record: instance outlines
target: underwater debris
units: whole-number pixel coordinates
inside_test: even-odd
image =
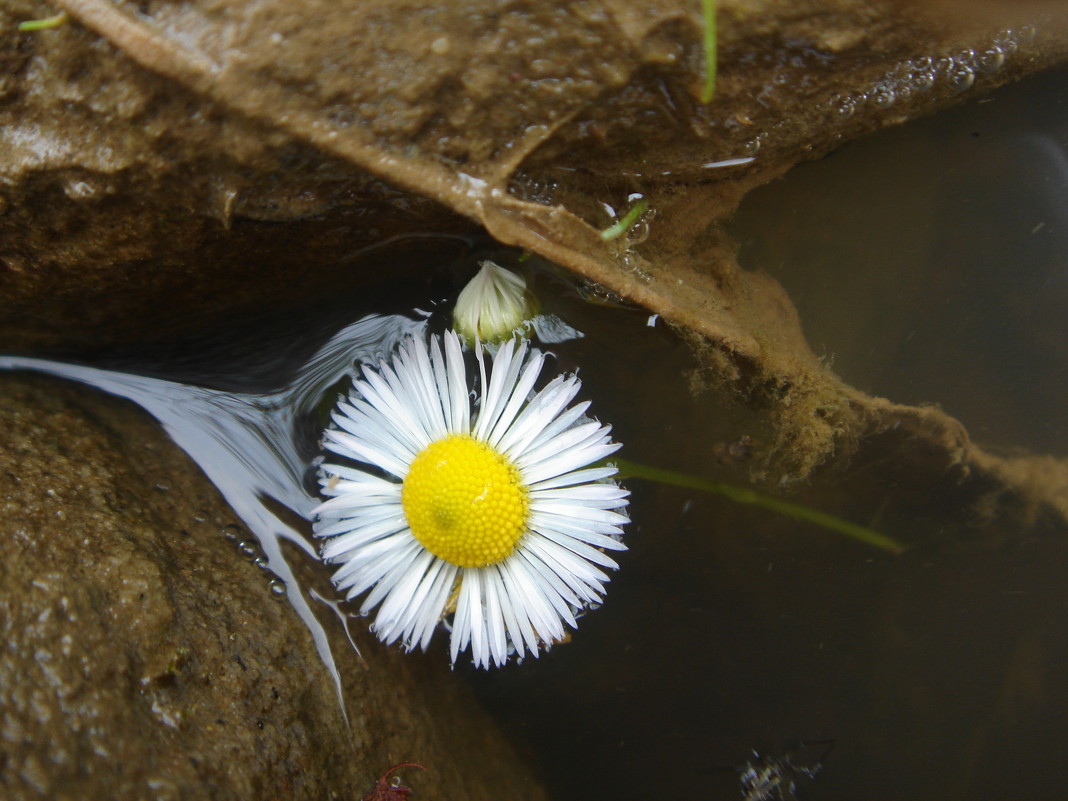
[[[399,778],[392,775],[400,769],[411,767],[426,770],[423,765],[413,762],[402,762],[391,767],[377,780],[373,789],[363,796],[362,801],[403,801],[411,795],[412,789],[401,784]]]
[[[800,780],[811,780],[823,768],[823,764],[833,747],[833,741],[821,741],[812,743],[803,742],[787,750],[780,758],[763,755],[753,749],[751,758],[738,771],[744,801],[798,801],[797,790]],[[807,765],[798,764],[795,760],[804,751],[811,751],[814,746],[822,751]]]

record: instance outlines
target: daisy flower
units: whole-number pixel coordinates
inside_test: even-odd
[[[482,346],[475,346],[479,387],[476,395],[469,386],[459,337],[450,330],[442,340],[412,337],[401,344],[392,360],[368,367],[333,412],[334,425],[324,433],[325,448],[360,465],[323,464],[320,481],[327,500],[316,509],[315,535],[324,539],[322,558],[339,566],[332,579],[350,600],[365,593],[361,614],[379,607],[371,628],[382,641],[425,650],[438,623],[451,614],[451,661],[469,647],[475,665],[503,665],[513,653],[520,659],[565,638],[565,625],[575,628],[577,613],[602,601],[608,570],[618,566],[604,551],[625,550],[621,539],[628,493],[614,482],[615,466],[592,466],[620,448],[610,437],[610,429],[585,415],[589,402],[570,405],[581,387],[576,375],[560,375],[535,392],[546,356],[513,339],[503,344],[490,364]]]

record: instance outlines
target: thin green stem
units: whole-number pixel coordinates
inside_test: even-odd
[[[605,241],[611,241],[617,238],[623,234],[636,223],[638,219],[648,208],[648,201],[644,198],[639,200],[625,213],[623,217],[614,224],[600,232],[601,239]]]
[[[717,35],[716,0],[701,0],[704,26],[705,81],[701,94],[700,99],[703,104],[709,103],[714,95],[717,70]]]
[[[50,17],[20,22],[16,28],[20,31],[29,32],[45,30],[59,27],[68,21],[68,16],[66,12],[61,12]]]
[[[895,540],[869,528],[855,524],[833,515],[805,506],[793,503],[740,486],[708,480],[682,473],[644,465],[621,459],[612,459],[618,468],[622,478],[640,478],[674,486],[722,495],[736,502],[758,506],[794,519],[815,524],[894,554],[899,554],[905,550],[904,546]]]

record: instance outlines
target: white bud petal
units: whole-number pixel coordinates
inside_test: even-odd
[[[522,335],[531,323],[536,311],[535,304],[523,278],[489,261],[482,261],[480,270],[459,294],[453,313],[454,328],[469,345],[478,341],[495,344],[518,334]]]

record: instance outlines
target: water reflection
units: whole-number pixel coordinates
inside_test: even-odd
[[[256,392],[234,392],[93,367],[24,357],[0,357],[0,370],[29,370],[77,381],[136,403],[156,418],[175,442],[199,465],[247,527],[257,537],[269,570],[284,584],[288,599],[314,637],[319,654],[336,682],[339,697],[341,684],[325,634],[281,549],[283,540],[294,544],[313,559],[318,555],[310,536],[310,511],[319,503],[307,473],[317,454],[320,403],[334,401],[327,390],[352,376],[355,364],[385,356],[407,333],[423,331],[427,321],[399,315],[381,316],[374,315],[342,328],[303,365],[291,364],[281,386]]]

